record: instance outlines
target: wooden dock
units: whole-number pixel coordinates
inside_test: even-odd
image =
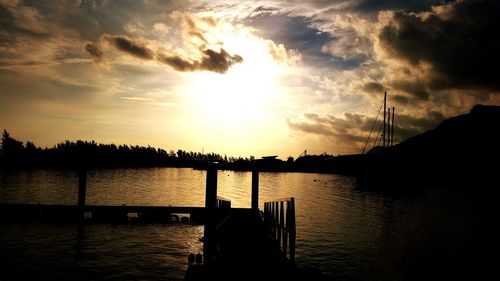
[[[81,172],[79,179],[78,205],[6,204],[0,204],[0,217],[1,221],[20,220],[78,221],[82,224],[103,222],[120,223],[151,223],[191,222],[204,224],[203,253],[195,258],[194,254],[187,255],[188,266],[184,280],[325,280],[325,276],[316,271],[297,269],[295,262],[296,229],[295,220],[295,198],[279,199],[264,203],[264,210],[259,210],[258,205],[259,175],[257,171],[252,172],[252,193],[251,208],[231,208],[231,201],[217,196],[217,167],[210,167],[207,172],[205,207],[161,206],[98,206],[85,204],[86,184],[86,171]]]
[[[209,220],[205,225],[204,258],[203,263],[190,263],[184,280],[307,280],[302,278],[297,279],[302,271],[297,270],[295,263],[295,229],[293,212],[293,197],[285,201],[269,202],[265,204],[268,208],[263,211],[250,209],[243,209],[238,212],[220,212],[216,209],[216,225],[210,226]],[[270,206],[276,206],[277,208],[272,210]]]
[[[148,222],[167,223],[180,221],[184,214],[190,220],[184,220],[196,223],[204,223],[205,217],[205,207],[155,206],[126,206],[128,205],[116,206],[88,205],[83,208],[83,214],[84,222],[113,222],[117,223],[138,222]],[[43,221],[47,220],[58,221],[78,221],[82,215],[79,206],[65,205],[27,204],[0,204],[0,219],[4,221],[15,220],[39,220]]]

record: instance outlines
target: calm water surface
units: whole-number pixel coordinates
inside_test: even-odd
[[[402,196],[386,195],[357,190],[354,178],[336,175],[289,173],[260,173],[260,205],[271,199],[292,196],[296,198],[297,232],[297,262],[300,266],[313,267],[338,280],[419,280],[469,275],[477,279],[481,274],[490,274],[492,260],[486,257],[500,249],[497,239],[500,227],[496,197],[465,191],[436,188],[416,194]],[[204,227],[186,224],[172,225],[117,225],[99,224],[87,225],[80,233],[75,225],[27,223],[5,224],[0,225],[0,241],[1,274],[12,279],[22,279],[23,275],[37,279],[116,280],[183,280],[187,254],[202,252],[202,245],[199,241]],[[149,169],[119,169],[90,171],[88,180],[87,204],[203,206],[205,193],[205,171],[171,168],[153,168]],[[77,174],[71,171],[37,170],[26,172],[4,173],[0,175],[0,203],[14,203],[75,204],[77,197]],[[231,199],[233,207],[250,207],[251,174],[246,172],[218,171],[218,195]]]

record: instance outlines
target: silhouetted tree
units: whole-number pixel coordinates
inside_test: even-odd
[[[2,137],[2,146],[1,146],[3,155],[4,154],[12,154],[20,152],[24,149],[22,141],[18,141],[12,138],[9,133],[5,130],[4,131]]]
[[[213,153],[204,153],[181,150],[167,150],[150,146],[103,144],[92,141],[77,140],[76,142],[67,140],[59,143],[52,147],[41,149],[29,140],[26,144],[11,137],[5,129],[2,136],[2,142],[0,154],[0,166],[4,168],[40,168],[44,167],[65,168],[79,168],[83,166],[98,168],[143,167],[188,167],[205,169],[209,163],[219,162],[219,169],[242,170],[251,170],[255,168],[255,156],[234,158],[235,157]],[[289,157],[285,165],[281,164],[268,167],[272,170],[294,170],[297,161],[301,163],[304,168],[313,164],[317,167],[323,165],[322,160],[327,156],[323,155],[313,159],[298,159],[293,162],[293,157]],[[275,163],[281,163],[281,160]]]

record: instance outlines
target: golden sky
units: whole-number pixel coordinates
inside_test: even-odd
[[[499,5],[493,1],[379,1],[370,0],[315,1],[65,1],[0,0],[0,128],[9,131],[15,138],[42,146],[51,146],[64,140],[93,140],[104,143],[149,145],[166,149],[213,152],[235,156],[264,155],[297,156],[302,152],[340,154],[360,152],[382,101],[384,90],[389,92],[389,106],[396,106],[399,140],[433,127],[444,118],[469,111],[475,103],[500,104],[498,74],[500,32],[497,28]]]

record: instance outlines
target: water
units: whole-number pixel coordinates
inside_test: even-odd
[[[187,254],[191,252],[196,253],[202,251],[202,243],[197,239],[203,235],[203,226],[177,225],[121,225],[95,224],[87,225],[80,232],[75,224],[31,223],[18,223],[14,224],[3,225],[0,232],[2,251],[0,255],[2,261],[0,280],[178,280],[182,280],[186,269]]]
[[[292,196],[296,198],[297,232],[297,262],[300,266],[316,268],[337,280],[416,280],[470,276],[475,278],[493,272],[492,260],[487,258],[488,254],[496,254],[500,247],[497,241],[500,223],[495,196],[481,195],[474,191],[432,188],[417,194],[395,196],[357,190],[354,178],[334,175],[291,173],[260,173],[260,208],[266,200]],[[29,223],[3,224],[0,228],[2,272],[10,272],[18,277],[23,274],[39,279],[116,280],[182,280],[186,266],[186,257],[191,252],[200,252],[203,227],[188,224],[170,225],[117,225],[99,224],[87,225],[80,235],[75,225]],[[205,171],[170,168],[130,169],[96,170],[89,173],[87,196],[87,204],[203,206],[205,193]],[[14,203],[75,204],[77,196],[77,179],[74,171],[37,170],[28,172],[2,173],[0,179],[0,203]],[[233,207],[250,207],[251,174],[246,172],[218,171],[218,195],[231,199]]]

